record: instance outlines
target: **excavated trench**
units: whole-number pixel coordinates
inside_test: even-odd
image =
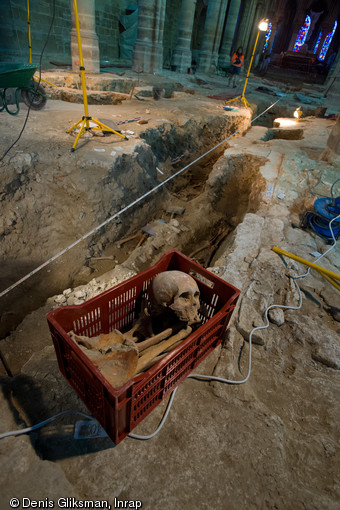
[[[140,136],[144,141],[137,144],[133,153],[121,155],[112,163],[93,161],[87,156],[80,156],[75,165],[70,165],[66,155],[59,151],[53,154],[55,165],[46,167],[46,161],[35,153],[14,155],[11,159],[5,192],[1,197],[3,261],[0,276],[2,290],[6,288],[104,221],[185,166],[235,130],[235,122],[213,118],[201,124],[179,127],[167,125],[155,130],[147,130]],[[207,267],[211,266],[221,247],[246,212],[254,210],[265,185],[263,178],[253,179],[261,164],[258,158],[240,155],[232,160],[223,157],[224,144],[163,186],[39,271],[0,299],[1,312],[0,335],[4,337],[17,326],[27,313],[43,305],[48,297],[58,294],[67,288],[84,284],[119,265],[139,271],[151,265],[166,251],[175,247]],[[127,238],[137,234],[150,222],[151,226],[141,245],[139,237],[123,242]]]

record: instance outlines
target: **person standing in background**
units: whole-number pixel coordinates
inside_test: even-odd
[[[232,80],[233,86],[234,89],[236,86],[237,76],[240,75],[242,66],[244,61],[243,47],[240,46],[237,50],[233,55],[231,61],[231,65],[230,72],[228,80],[228,86],[230,86]]]

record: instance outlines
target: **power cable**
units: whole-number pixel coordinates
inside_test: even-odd
[[[296,280],[307,277],[311,271],[309,267],[305,273],[291,278],[294,282],[299,294],[299,302],[297,306],[282,305],[276,304],[270,305],[265,311],[264,315],[266,322],[264,326],[256,327],[251,330],[248,340],[249,347],[248,360],[248,369],[246,377],[240,380],[233,380],[214,376],[199,374],[190,374],[186,377],[198,380],[223,383],[228,384],[240,385],[246,383],[249,379],[251,373],[252,357],[252,336],[255,331],[269,328],[269,323],[268,314],[270,309],[277,308],[296,310],[300,309],[302,305],[302,297],[301,290]],[[44,426],[63,415],[68,414],[79,414],[94,421],[93,417],[79,411],[73,410],[67,410],[49,418],[48,419],[33,426],[23,429],[0,434],[0,439],[11,436],[16,436],[31,432]],[[128,434],[128,437],[138,440],[149,440],[156,436],[164,425],[170,411],[177,389],[176,387],[170,395],[165,411],[157,428],[153,433],[146,435],[140,435],[132,433]],[[332,227],[332,223],[340,220],[340,214],[331,220],[328,225],[332,235],[333,243],[328,249],[315,260],[315,263],[327,255],[335,247],[337,243]],[[162,183],[163,184],[183,171],[204,156],[204,154],[172,176]],[[332,199],[333,197],[333,188],[336,183],[340,181],[340,177],[333,184],[331,188]],[[206,154],[223,143],[224,141],[215,147],[206,153]],[[146,195],[150,193],[161,185],[149,191]],[[266,112],[262,112],[255,120]],[[230,136],[235,136],[236,132]]]
[[[334,204],[334,201],[336,197],[334,197],[333,190],[334,187],[336,183],[340,181],[340,178],[339,178],[335,181],[334,181],[331,187],[331,196],[333,204]]]
[[[32,432],[33,431],[43,427],[48,424],[60,417],[69,414],[78,414],[82,416],[90,419],[93,420],[93,417],[80,411],[74,410],[67,410],[59,413],[35,425],[26,428],[8,432],[0,434],[0,440],[11,436],[17,436]]]
[[[253,328],[249,335],[248,344],[249,342],[248,367],[248,371],[246,377],[241,380],[232,380],[214,376],[197,374],[190,374],[186,377],[200,380],[217,382],[238,385],[246,383],[249,378],[251,373],[252,351],[252,335],[257,330],[267,329],[269,326],[268,313],[270,309],[277,308],[296,310],[300,309],[302,305],[302,297],[301,290],[297,282],[298,279],[304,278],[311,272],[309,267],[305,274],[295,277],[290,277],[294,282],[299,294],[299,302],[297,306],[290,306],[274,304],[269,306],[265,311],[266,324],[263,326]],[[127,436],[133,439],[144,440],[150,439],[158,433],[162,427],[169,413],[177,387],[171,394],[166,410],[160,423],[156,430],[153,433],[146,436],[142,436],[131,433]],[[332,227],[332,223],[340,218],[340,214],[329,222],[329,227],[332,234],[333,244],[326,252],[315,260],[318,261],[331,251],[337,244]]]
[[[329,198],[329,195],[325,195],[312,191],[321,183],[323,172],[324,174],[324,170],[320,170],[317,183],[312,186],[310,184],[310,174],[311,170],[307,170],[307,182],[308,190],[311,195],[316,196],[322,198]],[[333,202],[335,198],[333,192],[333,187],[334,187],[336,183],[340,181],[340,178],[333,182],[333,183],[330,190],[332,200]]]
[[[39,67],[39,80],[37,85],[36,90],[38,90],[40,85],[41,80],[41,76],[42,58],[48,42],[52,28],[53,24],[54,24],[55,14],[56,0],[53,0],[53,14],[46,40],[41,52],[40,56]],[[5,152],[0,159],[0,164],[5,157],[20,139],[25,129],[29,116],[34,98],[38,92],[35,92],[31,98],[30,102],[24,123],[22,128],[17,138]]]
[[[297,306],[290,306],[274,304],[269,306],[265,311],[266,324],[264,326],[256,327],[250,332],[248,341],[249,345],[248,366],[248,371],[246,377],[241,380],[232,380],[214,376],[197,374],[190,374],[186,377],[199,380],[217,382],[238,385],[243,384],[248,381],[251,372],[252,350],[252,335],[257,330],[267,329],[269,326],[268,313],[270,309],[279,308],[297,310],[301,308],[302,304],[302,296],[300,288],[297,282],[298,279],[304,278],[311,272],[309,267],[306,273],[295,277],[291,277],[295,284],[299,294],[299,302]],[[8,432],[0,434],[0,440],[10,436],[17,436],[31,432],[40,428],[48,424],[63,415],[70,414],[79,414],[87,418],[92,421],[96,420],[91,416],[76,410],[66,410],[39,423],[33,426],[18,430]],[[147,435],[140,435],[132,433],[128,434],[128,437],[138,440],[149,440],[156,436],[164,425],[170,411],[174,398],[176,392],[178,388],[175,388],[171,394],[164,413],[158,426],[155,431]],[[332,222],[340,219],[340,214],[329,222],[329,226],[333,239],[333,245],[323,254],[316,260],[319,260],[322,258],[334,248],[337,243],[332,227]]]
[[[84,240],[90,236],[134,206],[159,189],[171,180],[183,172],[214,150],[220,146],[250,125],[274,106],[283,98],[280,98],[260,114],[237,130],[231,135],[225,139],[184,167],[138,198],[90,231],[85,234],[80,238],[67,247],[62,250],[13,284],[0,293],[0,298],[9,292],[32,276],[51,263],[70,250]]]

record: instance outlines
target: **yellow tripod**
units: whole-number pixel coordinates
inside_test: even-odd
[[[248,70],[243,90],[241,95],[234,98],[225,102],[225,104],[230,103],[228,102],[240,101],[243,103],[246,108],[248,108],[251,106],[245,97],[245,91],[247,86],[248,80],[254,57],[258,41],[260,33],[260,32],[264,32],[267,31],[268,27],[268,20],[266,20],[262,19],[258,25],[258,31],[253,50]]]
[[[77,1],[73,0],[74,11],[78,46],[80,67],[81,82],[82,86],[84,110],[85,115],[75,124],[65,132],[69,133],[75,129],[80,128],[72,148],[71,152],[75,151],[76,146],[81,136],[82,136],[88,131],[97,131],[108,132],[116,134],[124,139],[128,139],[126,136],[105,125],[98,120],[89,116],[87,96],[85,73],[85,69],[83,59],[78,12],[77,5]]]
[[[28,33],[28,37],[29,57],[29,63],[32,63],[32,56],[31,37],[30,18],[30,7],[29,0],[27,0],[27,15]],[[34,74],[33,78],[35,82],[44,82],[52,86],[57,88],[57,86],[41,77],[40,75],[40,78]]]

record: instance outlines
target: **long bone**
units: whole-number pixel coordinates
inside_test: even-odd
[[[191,334],[192,330],[191,326],[187,326],[186,328],[181,330],[176,334],[172,336],[165,341],[163,341],[157,345],[148,348],[138,360],[136,370],[136,374],[144,370],[151,360],[152,360],[160,354],[178,342],[184,339]]]

